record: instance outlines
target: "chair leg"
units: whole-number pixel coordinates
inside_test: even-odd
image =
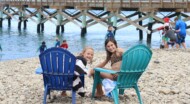
[[[119,104],[119,99],[117,87],[116,89],[115,87],[111,93],[112,96],[114,100],[114,104]]]
[[[133,88],[135,88],[138,98],[138,99],[140,103],[141,104],[143,104],[142,98],[141,97],[140,92],[137,85]]]
[[[47,93],[48,91],[47,85],[46,85],[44,93],[44,97],[43,104],[46,104]]]
[[[51,94],[50,90],[48,90],[48,94],[46,95],[49,95],[49,99],[51,99],[51,95],[50,92]]]
[[[94,77],[94,81],[92,90],[92,94],[91,98],[94,98],[95,94],[95,90],[99,81],[98,77],[99,79],[100,77],[100,72],[95,71]]]
[[[72,104],[76,104],[76,92],[74,91],[72,91]]]

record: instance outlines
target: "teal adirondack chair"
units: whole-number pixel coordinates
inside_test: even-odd
[[[94,81],[92,91],[92,98],[93,98],[95,94],[95,90],[98,83],[101,83],[102,79],[100,77],[100,72],[103,73],[118,74],[117,82],[116,87],[112,90],[111,94],[115,104],[119,104],[118,90],[119,88],[119,94],[124,94],[124,90],[128,88],[134,88],[136,91],[140,104],[143,104],[142,98],[141,98],[139,89],[137,84],[140,77],[143,73],[148,65],[152,56],[152,52],[147,46],[143,45],[136,45],[125,52],[122,57],[122,62],[120,71],[116,71],[108,70],[101,68],[94,68],[95,72],[94,77]]]

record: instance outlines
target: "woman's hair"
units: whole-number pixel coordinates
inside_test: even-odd
[[[105,40],[105,48],[107,56],[106,55],[106,60],[110,60],[112,53],[108,51],[106,47],[109,41],[110,42],[115,43],[113,44],[117,47],[115,48],[118,48],[117,43],[117,41],[113,38],[109,38]]]
[[[79,55],[80,56],[84,57],[83,56],[83,55],[86,51],[86,50],[90,49],[94,51],[95,50],[91,47],[85,47]],[[92,63],[92,60],[89,62]]]

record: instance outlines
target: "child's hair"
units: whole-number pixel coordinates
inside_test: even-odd
[[[113,26],[109,25],[108,28],[108,30]]]
[[[106,47],[108,43],[109,42],[113,42],[116,47],[117,48],[118,48],[117,43],[117,41],[113,38],[109,38],[105,40],[105,47],[106,53],[107,55],[106,60],[110,60],[112,53],[108,51]]]
[[[83,55],[86,51],[86,50],[90,49],[94,51],[95,50],[91,47],[85,47],[79,55],[79,56],[83,56]],[[92,60],[89,62],[92,63]]]
[[[42,44],[45,44],[45,41],[43,41]]]
[[[63,42],[66,42],[66,40],[63,40]]]
[[[169,30],[169,26],[165,26],[165,30]]]

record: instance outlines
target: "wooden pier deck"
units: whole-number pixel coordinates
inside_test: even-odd
[[[106,27],[110,25],[115,26],[115,31],[131,25],[135,26],[139,31],[139,36],[141,41],[143,37],[143,31],[147,33],[147,41],[151,40],[151,34],[157,31],[157,29],[152,29],[152,26],[157,23],[164,23],[163,18],[168,17],[173,20],[169,22],[174,26],[175,25],[174,21],[173,21],[175,17],[181,17],[185,22],[190,21],[190,15],[185,13],[190,12],[190,0],[0,0],[0,29],[3,25],[3,21],[8,19],[8,26],[11,27],[11,17],[18,21],[18,29],[21,30],[21,23],[24,23],[24,29],[26,29],[26,24],[28,19],[30,19],[37,24],[37,33],[44,32],[44,22],[49,21],[56,25],[56,34],[60,34],[60,27],[63,34],[64,30],[65,23],[71,22],[78,26],[81,30],[81,35],[86,33],[88,27],[92,26],[98,23]],[[164,15],[160,12],[171,12],[166,15]],[[50,12],[47,8],[56,10],[54,12]],[[135,11],[130,14],[125,11]],[[149,19],[149,22],[142,22],[147,19]],[[35,8],[32,12],[29,8]],[[130,19],[136,17],[139,19]],[[157,15],[159,12],[162,16]],[[189,30],[190,26],[186,26]],[[99,13],[94,12],[98,10]],[[69,10],[72,9],[72,11]]]
[[[7,5],[9,5],[13,7],[19,7],[24,5],[29,7],[34,8],[46,7],[58,9],[70,8],[81,9],[102,8],[106,8],[108,12],[109,11],[112,11],[125,9],[130,10],[136,10],[145,12],[154,11],[179,11],[190,12],[190,0],[0,0],[1,4],[0,5],[1,7]]]

